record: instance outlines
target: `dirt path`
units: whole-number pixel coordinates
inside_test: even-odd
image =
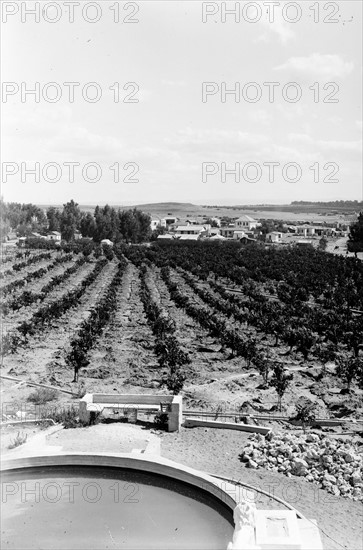
[[[94,391],[105,391],[110,388],[119,390],[123,385],[137,392],[147,392],[149,388],[158,387],[159,383],[158,362],[153,350],[154,344],[154,338],[147,322],[140,297],[140,281],[137,268],[133,264],[129,263],[124,274],[117,298],[117,309],[113,320],[106,328],[103,334],[97,343],[92,353],[91,363],[84,372],[87,387],[91,386]]]
[[[239,455],[248,441],[248,435],[243,433],[230,430],[216,430],[205,428],[182,429],[178,434],[171,433],[162,435],[161,452],[162,456],[200,470],[217,475],[232,478],[253,485],[281,498],[286,501],[310,519],[316,519],[321,530],[321,536],[325,550],[358,550],[362,550],[362,536],[363,516],[361,503],[340,497],[334,496],[313,484],[294,476],[290,479],[278,473],[261,470],[251,470],[239,461]],[[257,508],[266,509],[276,508],[275,502],[260,495],[257,499]]]

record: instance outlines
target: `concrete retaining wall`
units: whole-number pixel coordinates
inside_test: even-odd
[[[223,429],[229,429],[262,434],[265,435],[271,431],[270,428],[254,425],[244,424],[240,424],[228,422],[208,421],[189,418],[185,420],[184,425],[186,427],[209,427]]]

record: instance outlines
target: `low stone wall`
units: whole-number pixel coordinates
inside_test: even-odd
[[[176,395],[135,394],[87,394],[80,400],[79,407],[79,417],[81,421],[86,424],[90,422],[91,412],[102,413],[103,409],[114,408],[122,410],[142,410],[152,408],[157,412],[161,410],[160,404],[167,405],[168,425],[168,431],[178,431],[182,423],[182,396]]]
[[[298,436],[291,434],[272,433],[265,437],[258,434],[251,436],[249,445],[244,447],[241,457],[252,468],[264,468],[283,473],[289,477],[293,475],[302,476],[307,480],[318,484],[334,495],[339,495],[357,500],[363,500],[363,457],[351,442],[344,443],[328,437],[314,433]]]

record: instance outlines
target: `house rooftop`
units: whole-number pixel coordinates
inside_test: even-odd
[[[198,230],[202,231],[207,229],[208,225],[207,224],[205,225],[183,225],[175,226],[174,230],[179,231],[177,230],[183,231]]]
[[[243,215],[239,217],[236,221],[254,222],[258,221],[256,220],[250,216],[248,215]]]
[[[199,235],[197,234],[188,234],[184,235],[177,236],[175,237],[179,240],[197,240],[199,239]]]

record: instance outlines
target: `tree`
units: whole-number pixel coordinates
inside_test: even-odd
[[[318,246],[318,250],[323,251],[325,251],[327,247],[328,243],[328,241],[326,237],[324,236],[323,235],[319,241]]]
[[[278,395],[278,407],[281,412],[282,404],[282,398],[293,377],[293,374],[287,371],[281,363],[276,363],[274,366],[272,379],[271,377],[270,381],[270,385],[274,386]]]
[[[269,332],[271,332],[275,337],[275,341],[274,346],[276,347],[278,346],[279,338],[283,336],[286,332],[287,326],[286,320],[284,315],[280,315],[275,317],[276,318],[271,321],[269,328]]]
[[[334,362],[336,358],[337,350],[337,346],[332,342],[327,342],[323,343],[318,343],[315,349],[315,354],[320,361],[322,362],[323,366],[323,374],[326,369],[326,364],[329,362]]]
[[[167,232],[166,227],[160,226],[158,226],[155,230],[154,229],[150,238],[151,241],[153,241],[157,240],[158,236],[161,235],[165,234]]]
[[[211,218],[207,218],[205,222],[205,224],[209,224],[211,227],[215,228],[219,227],[219,225],[217,221],[217,220]]]
[[[307,360],[310,351],[316,341],[316,339],[309,328],[304,327],[297,330],[297,351],[299,351],[303,354],[304,360]]]
[[[355,256],[357,256],[357,252],[363,251],[363,210],[358,216],[357,222],[351,225],[350,230],[349,239],[347,245],[349,251],[355,253]]]
[[[92,238],[95,236],[96,230],[96,223],[93,215],[89,212],[85,213],[82,213],[81,219],[80,222],[80,230],[82,234],[83,237],[88,237]]]
[[[186,377],[179,368],[170,369],[170,370],[167,376],[164,381],[164,385],[175,395],[178,395],[183,388]]]
[[[89,361],[87,358],[85,350],[82,347],[78,342],[76,342],[71,351],[66,358],[66,363],[71,366],[74,370],[74,377],[73,382],[78,382],[79,370],[89,365]]]
[[[75,232],[79,227],[82,214],[79,208],[78,204],[71,200],[71,201],[63,205],[63,210],[61,214],[60,223],[61,234],[63,239],[67,241],[73,241]]]
[[[301,422],[304,433],[305,433],[307,425],[311,425],[315,423],[316,417],[316,413],[317,403],[315,403],[306,398],[300,398],[295,405],[297,413],[294,419]]]
[[[337,374],[347,385],[347,390],[350,391],[350,387],[352,382],[355,377],[358,377],[362,368],[363,361],[361,358],[353,357],[339,357],[337,361]]]
[[[258,353],[255,357],[253,361],[256,367],[259,371],[261,375],[263,378],[263,382],[266,387],[267,387],[268,383],[268,376],[272,365],[270,360],[263,354],[262,353]]]
[[[362,316],[355,319],[351,319],[346,325],[343,337],[343,342],[347,345],[348,349],[353,351],[355,357],[357,358],[359,354],[360,349],[363,348],[363,318]]]
[[[57,209],[54,207],[49,207],[46,212],[46,214],[48,222],[48,230],[51,231],[59,231],[60,229],[61,217],[61,212]]]
[[[106,244],[103,244],[102,247],[104,256],[108,259],[106,260],[112,261],[114,257],[114,253],[112,247]]]
[[[171,334],[159,341],[155,348],[156,353],[159,356],[158,361],[161,368],[168,368],[168,373],[162,380],[161,385],[166,385],[169,390],[173,392],[176,396],[182,389],[186,378],[181,368],[183,366],[190,363],[190,358],[179,346],[177,340]]]
[[[274,226],[272,222],[271,221],[263,220],[259,228],[259,231],[264,235],[273,231],[274,230]]]

